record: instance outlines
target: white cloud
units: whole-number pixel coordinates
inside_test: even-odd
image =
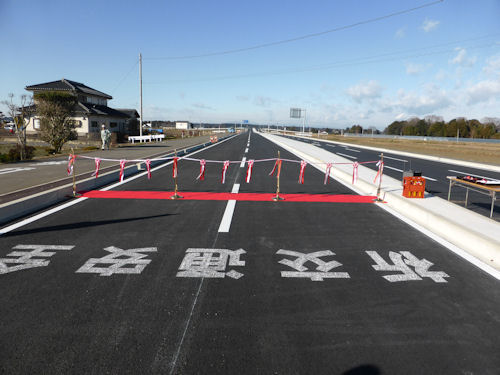
[[[440,69],[435,75],[435,80],[439,81],[443,81],[448,78],[448,73],[442,69]]]
[[[406,63],[406,73],[409,75],[417,75],[422,72],[423,72],[425,67],[421,64],[410,63]]]
[[[407,92],[401,88],[397,93],[397,97],[390,105],[396,109],[401,110],[411,115],[416,115],[420,116],[433,113],[439,113],[439,111],[451,105],[453,103],[445,90],[441,89],[436,86],[431,84],[426,86],[424,92],[420,94],[413,92]]]
[[[487,102],[491,100],[495,100],[498,95],[500,95],[500,77],[495,80],[487,80],[481,81],[467,89],[467,104],[475,104],[483,102]]]
[[[425,31],[425,32],[429,32],[435,29],[440,23],[440,21],[435,20],[431,20],[426,18],[423,23],[421,27],[421,29]]]
[[[405,37],[406,35],[406,27],[404,27],[399,29],[398,29],[395,34],[395,38],[397,39],[401,39]]]
[[[483,69],[483,70],[486,74],[499,75],[500,75],[500,55],[496,55],[491,57],[487,59],[486,64],[486,65]]]
[[[261,96],[256,96],[254,99],[254,104],[258,106],[264,107],[268,107],[272,104],[277,102],[276,100],[269,97]]]
[[[199,109],[208,110],[214,110],[214,108],[206,105],[202,103],[193,103],[192,106]]]
[[[359,103],[367,99],[374,99],[380,97],[383,89],[381,85],[377,81],[371,80],[364,83],[360,83],[351,87],[346,90],[347,94],[355,101]]]
[[[465,48],[458,47],[454,50],[458,51],[456,56],[448,62],[452,64],[461,66],[466,67],[470,67],[474,65],[477,59],[475,56],[470,58],[467,57],[467,52]]]

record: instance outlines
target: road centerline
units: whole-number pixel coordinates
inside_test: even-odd
[[[232,219],[233,216],[236,203],[236,200],[229,200],[227,203],[226,208],[223,215],[218,231],[218,232],[223,233],[228,233],[231,225]],[[235,183],[233,186],[231,193],[236,194],[239,192],[240,184]]]

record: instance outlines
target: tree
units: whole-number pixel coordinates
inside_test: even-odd
[[[10,93],[8,94],[9,100],[1,101],[8,109],[8,115],[13,119],[15,126],[15,132],[20,151],[19,154],[21,160],[25,160],[27,156],[27,143],[26,130],[31,117],[34,115],[35,109],[33,105],[33,98],[26,95],[20,95],[20,105],[14,103],[14,94]]]
[[[76,139],[75,123],[71,118],[74,112],[74,107],[77,102],[75,96],[64,92],[50,91],[50,92],[35,93],[35,98],[37,115],[41,117],[41,126],[40,128],[42,140],[48,142],[54,149],[54,153],[59,153],[66,142],[72,139]]]
[[[399,121],[395,121],[389,125],[384,131],[384,133],[391,135],[398,135],[402,134],[402,130],[405,123],[406,122]]]

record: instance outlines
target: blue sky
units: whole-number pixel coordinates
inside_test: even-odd
[[[243,120],[263,124],[298,124],[298,120],[289,119],[289,107],[305,108],[309,125],[342,128],[355,124],[382,129],[394,120],[434,114],[447,120],[461,116],[469,118],[500,117],[500,0],[447,0],[399,15],[370,22],[366,21],[429,4],[433,0],[416,0],[260,1],[139,1],[0,0],[0,44],[2,51],[0,62],[0,100],[4,100],[10,92],[19,95],[26,93],[24,86],[65,78],[80,82],[114,96],[109,105],[115,108],[139,108],[138,55],[143,54],[144,119],[187,120],[194,122],[239,122]],[[358,24],[359,25],[309,38],[241,52],[191,58],[174,58],[242,49]]]

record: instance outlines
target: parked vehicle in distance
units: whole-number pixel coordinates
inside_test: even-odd
[[[4,129],[10,132],[11,133],[13,133],[15,129],[15,124],[13,123],[8,123],[4,125]]]

